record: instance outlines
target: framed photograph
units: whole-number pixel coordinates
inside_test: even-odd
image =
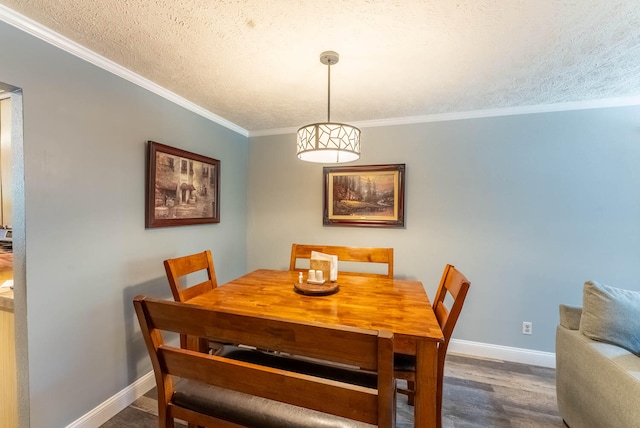
[[[200,155],[151,141],[148,144],[145,222],[145,227],[149,228],[214,223],[220,223],[219,194],[220,166],[219,160]]]
[[[323,224],[328,225],[382,227],[404,227],[404,202],[405,164],[390,164],[388,165],[352,166],[344,167],[324,167],[324,187]]]

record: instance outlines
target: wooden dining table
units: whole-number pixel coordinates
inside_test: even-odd
[[[339,291],[330,295],[304,295],[295,290],[294,284],[298,281],[298,272],[260,269],[233,280],[199,296],[189,299],[188,303],[212,309],[244,314],[266,316],[298,321],[313,322],[378,330],[391,330],[394,334],[394,352],[416,355],[416,391],[414,411],[414,426],[419,428],[436,426],[436,410],[437,346],[444,338],[427,295],[421,282],[412,280],[388,279],[352,274],[338,274]]]

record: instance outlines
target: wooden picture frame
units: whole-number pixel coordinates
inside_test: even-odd
[[[219,189],[220,177],[220,160],[200,155],[148,140],[146,186],[145,228],[151,228],[212,223],[220,223]]]
[[[323,225],[379,227],[404,227],[405,164],[388,164],[384,165],[350,166],[344,167],[324,167]]]

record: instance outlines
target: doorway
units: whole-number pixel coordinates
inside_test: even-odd
[[[8,407],[4,401],[0,415],[0,423],[4,426],[29,426],[29,406],[26,292],[26,275],[24,178],[23,124],[22,89],[0,82],[0,265],[11,258],[10,274],[12,283],[3,288],[7,283],[7,278],[0,278],[0,290],[5,290],[0,295],[5,297],[2,302],[4,311],[2,321],[6,328],[0,334],[7,335],[13,333],[13,362],[15,364],[12,375],[13,385],[5,387],[0,393],[14,394],[8,399],[14,402]],[[12,302],[6,297],[12,284]],[[4,420],[13,421],[3,425]]]

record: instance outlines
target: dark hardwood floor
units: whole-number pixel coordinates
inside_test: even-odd
[[[443,428],[495,427],[500,428],[516,427],[521,428],[565,427],[558,414],[555,390],[555,370],[535,366],[449,354],[446,361],[443,407]],[[101,428],[157,428],[157,407],[154,388],[106,423]],[[413,428],[413,408],[407,405],[405,396],[398,395],[397,428]]]

